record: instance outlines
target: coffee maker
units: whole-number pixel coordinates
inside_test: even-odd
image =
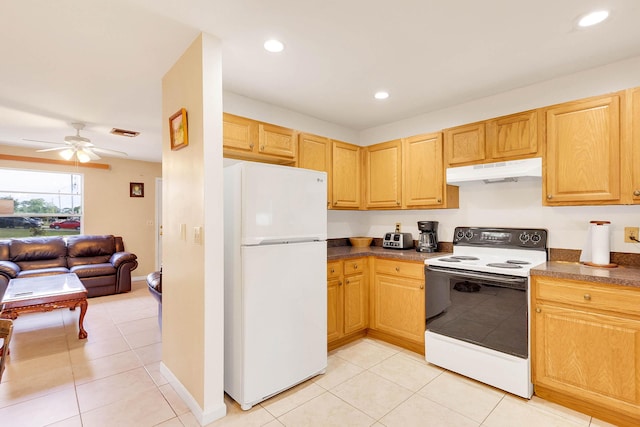
[[[421,252],[436,252],[438,249],[437,231],[438,223],[437,221],[418,221],[417,223],[420,233],[418,243],[416,247],[416,251]]]

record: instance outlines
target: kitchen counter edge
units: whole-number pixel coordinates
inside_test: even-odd
[[[614,268],[591,267],[578,262],[556,261],[550,261],[532,268],[530,272],[530,276],[541,276],[589,282],[635,287],[640,288],[640,267],[620,265]]]
[[[415,248],[402,250],[396,249],[388,249],[377,246],[365,247],[341,246],[336,247],[331,247],[327,249],[327,260],[329,261],[370,256],[403,260],[407,261],[422,262],[426,259],[441,256],[449,255],[451,253],[443,252],[431,252],[433,253],[417,252]]]

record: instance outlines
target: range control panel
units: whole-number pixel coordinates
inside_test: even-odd
[[[492,247],[511,248],[541,250],[547,250],[547,229],[527,229],[505,228],[462,227],[456,227],[454,233],[453,244],[463,246]]]

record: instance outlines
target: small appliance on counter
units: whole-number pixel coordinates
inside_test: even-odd
[[[433,252],[437,252],[438,248],[437,229],[438,225],[438,221],[418,221],[417,223],[420,234],[418,242],[416,249],[417,252],[425,252],[429,253]]]
[[[411,233],[391,232],[385,234],[382,245],[383,248],[396,249],[406,249],[413,248],[414,244],[413,241],[413,237]]]

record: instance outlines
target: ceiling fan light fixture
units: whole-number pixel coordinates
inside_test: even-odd
[[[79,149],[76,153],[77,158],[80,163],[86,163],[90,161],[92,159],[91,158],[88,153],[81,149]]]
[[[284,49],[284,44],[280,41],[275,39],[271,39],[264,42],[264,47],[268,52],[277,53],[282,52]]]
[[[74,153],[74,151],[73,150],[69,148],[70,149],[66,149],[59,152],[59,155],[64,159],[68,161],[73,157]]]
[[[607,19],[609,15],[609,11],[605,10],[601,10],[599,11],[595,11],[587,14],[581,17],[578,22],[578,26],[583,28],[592,26],[600,23]]]

